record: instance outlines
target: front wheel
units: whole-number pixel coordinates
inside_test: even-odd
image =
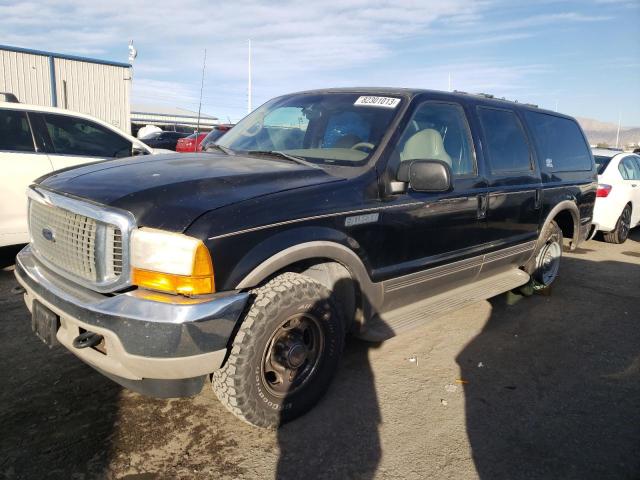
[[[246,422],[261,427],[276,427],[305,413],[315,405],[327,389],[337,369],[344,343],[344,323],[338,314],[339,310],[329,290],[313,279],[296,273],[284,273],[253,292],[255,298],[235,338],[231,352],[224,367],[213,374],[212,381],[214,392],[227,409]]]
[[[617,221],[615,229],[613,231],[604,233],[603,236],[604,240],[609,243],[622,244],[627,240],[629,234],[631,221],[631,212],[632,214],[631,206],[627,204],[621,214]]]

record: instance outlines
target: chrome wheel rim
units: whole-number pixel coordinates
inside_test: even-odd
[[[559,270],[560,260],[562,252],[562,248],[559,242],[553,239],[545,244],[537,256],[537,275],[543,285],[548,286],[554,281],[557,276]]]
[[[291,395],[305,386],[316,373],[324,350],[325,341],[324,334],[319,321],[315,316],[309,313],[291,316],[281,324],[272,335],[266,346],[261,367],[261,377],[263,385],[273,395],[280,398]]]

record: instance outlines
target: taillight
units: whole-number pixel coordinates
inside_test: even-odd
[[[607,184],[598,184],[597,192],[596,196],[602,198],[607,197],[611,191],[612,190],[612,186]]]

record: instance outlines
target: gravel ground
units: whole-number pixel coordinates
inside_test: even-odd
[[[154,400],[123,390],[60,348],[50,350],[30,332],[30,319],[10,270],[0,271],[0,477],[86,479],[234,478],[419,479],[435,478],[530,479],[640,479],[640,230],[636,230],[623,246],[592,241],[564,257],[560,275],[551,295],[525,298],[509,294],[470,306],[380,345],[349,341],[340,373],[322,402],[309,414],[276,432],[256,429],[237,420],[220,405],[209,387],[194,399]]]

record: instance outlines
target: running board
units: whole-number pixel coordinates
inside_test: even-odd
[[[357,336],[367,341],[382,341],[401,333],[410,330],[442,315],[495,296],[526,284],[530,278],[526,272],[517,269],[513,269],[476,282],[459,287],[410,305],[401,307],[378,315],[369,322],[365,330]]]

